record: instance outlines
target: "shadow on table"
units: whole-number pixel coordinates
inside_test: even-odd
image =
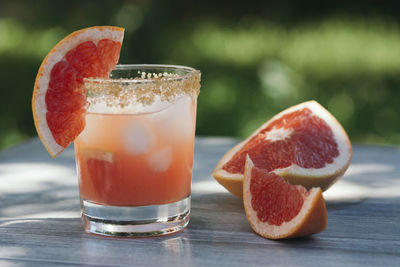
[[[250,231],[251,229],[247,221],[244,210],[242,200],[228,193],[223,192],[219,193],[213,193],[209,194],[193,195],[192,199],[191,220],[189,227],[189,229],[206,229],[212,231],[216,230],[223,231],[239,232],[246,231]]]
[[[66,192],[77,188],[69,186],[54,186],[52,190],[48,189],[26,197],[22,194],[7,195],[5,199],[17,199],[16,203],[0,203],[0,237],[0,258],[31,260],[42,266],[50,265],[55,263],[109,265],[130,265],[134,263],[139,265],[156,264],[161,260],[165,263],[188,266],[197,261],[208,262],[203,256],[216,257],[222,253],[228,257],[233,257],[236,252],[246,255],[257,250],[273,251],[274,255],[297,257],[294,253],[326,253],[332,249],[343,250],[343,245],[348,252],[355,250],[354,243],[347,245],[337,241],[341,237],[346,237],[349,242],[356,236],[362,240],[377,240],[389,237],[400,230],[396,223],[400,218],[400,198],[386,198],[374,199],[373,204],[365,202],[355,204],[328,202],[328,227],[324,232],[310,237],[296,239],[273,241],[258,236],[254,233],[246,219],[241,200],[226,192],[194,195],[192,199],[191,221],[187,229],[179,233],[163,237],[134,239],[106,238],[87,234],[83,232],[79,215],[79,201],[77,196],[57,196],[54,192]],[[4,214],[10,214],[9,208],[18,210],[13,219],[4,218]],[[343,209],[332,209],[336,204],[343,205]],[[375,227],[379,223],[381,229],[377,232]],[[386,248],[392,253],[394,249]]]
[[[32,218],[32,219],[39,218],[43,218],[74,217],[79,217],[80,206],[78,190],[77,186],[63,185],[57,183],[47,182],[45,183],[41,183],[39,187],[29,192],[22,192],[2,193],[0,196],[0,220],[11,218],[17,219]]]

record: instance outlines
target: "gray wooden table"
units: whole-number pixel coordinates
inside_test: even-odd
[[[123,266],[259,266],[264,265],[303,266],[348,266],[400,266],[400,148],[375,146],[355,146],[352,165],[342,179],[324,194],[328,210],[328,225],[326,231],[308,238],[280,241],[271,241],[258,236],[251,229],[246,219],[241,201],[227,192],[209,175],[219,159],[237,140],[225,138],[196,138],[194,175],[193,179],[191,220],[187,229],[179,233],[162,237],[134,239],[123,239],[100,237],[84,233],[81,228],[79,195],[72,146],[56,159],[51,159],[37,139],[5,151],[0,152],[0,266],[13,265],[43,266],[64,265]]]

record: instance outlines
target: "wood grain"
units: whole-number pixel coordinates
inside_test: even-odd
[[[58,159],[51,159],[37,139],[0,153],[0,266],[75,266],[157,266],[261,266],[265,265],[280,266],[375,266],[379,265],[400,266],[400,149],[393,147],[367,146],[355,146],[352,165],[344,177],[324,194],[328,210],[328,225],[325,231],[309,238],[280,241],[271,241],[258,236],[251,229],[245,217],[241,200],[229,194],[209,175],[218,160],[237,140],[226,138],[196,138],[195,159],[193,180],[191,221],[187,229],[179,233],[163,237],[132,239],[105,238],[84,233],[81,226],[79,196],[72,148],[67,149]]]

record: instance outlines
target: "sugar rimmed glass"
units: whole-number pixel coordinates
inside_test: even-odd
[[[192,172],[197,98],[200,88],[200,71],[189,67],[169,65],[118,65],[108,79],[85,79],[88,105],[86,115],[86,125],[84,130],[75,141],[75,153],[80,192],[83,224],[86,232],[112,236],[148,236],[168,234],[181,230],[188,224],[190,213],[190,193]]]

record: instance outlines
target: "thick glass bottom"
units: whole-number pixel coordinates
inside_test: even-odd
[[[181,230],[186,227],[189,221],[190,213],[190,196],[182,200],[172,203],[160,205],[142,206],[127,207],[98,205],[87,200],[81,200],[82,212],[82,218],[85,232],[107,236],[121,236],[134,237],[155,236],[173,233]]]

